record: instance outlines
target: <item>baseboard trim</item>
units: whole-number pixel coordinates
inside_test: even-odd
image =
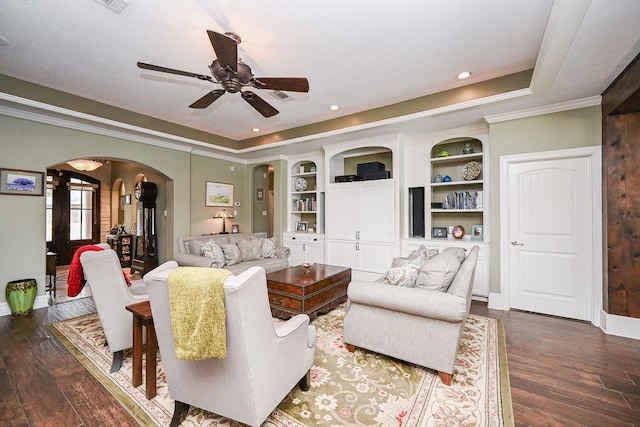
[[[600,327],[606,334],[613,335],[640,340],[640,319],[629,317],[609,314],[603,310],[600,313]]]
[[[33,309],[37,309],[41,308],[48,307],[48,295],[41,295],[36,297]],[[7,302],[2,302],[0,305],[0,316],[4,316],[11,315],[11,310]]]

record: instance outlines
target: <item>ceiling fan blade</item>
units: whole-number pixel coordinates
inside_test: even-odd
[[[217,60],[223,68],[230,67],[235,72],[237,72],[237,65],[238,59],[237,54],[238,50],[237,45],[238,44],[236,40],[226,35],[209,30],[207,30],[210,41],[217,56]]]
[[[211,76],[203,75],[185,71],[178,70],[160,66],[155,65],[141,62],[137,62],[137,66],[140,68],[149,70],[162,72],[184,76],[197,78],[201,80],[205,80],[210,81],[216,83]]]
[[[210,105],[225,93],[225,89],[217,89],[208,93],[201,98],[194,102],[193,104],[189,105],[189,108],[202,109],[206,108]]]
[[[261,114],[265,117],[271,117],[279,113],[279,111],[265,101],[260,97],[251,91],[244,91],[241,95],[244,100],[246,101]]]
[[[309,81],[305,78],[288,78],[284,77],[266,78],[254,78],[253,86],[260,89],[268,89],[301,92],[309,92]]]

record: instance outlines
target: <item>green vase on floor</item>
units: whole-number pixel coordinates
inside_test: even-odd
[[[9,282],[6,288],[6,299],[13,315],[29,314],[32,311],[37,292],[37,283],[35,279],[22,279]]]

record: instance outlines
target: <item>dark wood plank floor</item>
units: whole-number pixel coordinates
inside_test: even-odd
[[[485,303],[473,302],[471,312],[504,319],[514,414],[516,426],[640,426],[640,341],[606,335],[599,329],[586,323],[515,311],[507,312],[488,310]],[[117,402],[46,329],[46,324],[96,311],[90,297],[36,310],[28,316],[0,316],[0,426],[133,426],[138,424]]]

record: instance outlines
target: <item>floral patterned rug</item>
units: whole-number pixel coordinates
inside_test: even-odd
[[[313,322],[317,329],[316,351],[310,390],[304,393],[297,385],[265,422],[263,426],[291,427],[302,426],[467,426],[512,426],[513,422],[503,328],[500,320],[474,315],[469,315],[461,344],[451,387],[443,386],[436,372],[378,354],[358,349],[355,353],[348,353],[342,340],[342,321],[346,312],[343,304],[329,313],[318,317]],[[48,325],[50,330],[119,401],[144,425],[169,425],[173,411],[173,401],[169,395],[160,358],[157,365],[158,395],[149,401],[145,397],[145,384],[135,389],[131,385],[131,357],[126,352],[122,370],[113,374],[109,373],[112,357],[105,344],[105,340],[97,313]],[[182,426],[240,426],[237,422],[192,407]]]

